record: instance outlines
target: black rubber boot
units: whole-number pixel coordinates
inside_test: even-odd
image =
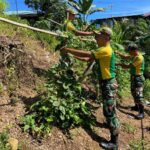
[[[131,109],[133,111],[139,111],[139,108],[137,104],[134,105],[136,106],[132,106]]]
[[[115,135],[111,135],[111,140],[108,142],[101,142],[101,146],[106,149],[111,150],[118,150],[118,135],[113,136]]]
[[[143,119],[144,117],[144,108],[143,104],[139,104],[139,114],[137,115],[137,119]]]
[[[107,142],[101,142],[101,146],[106,149],[109,150],[118,150],[118,146],[115,144],[110,142],[106,143]]]
[[[117,146],[118,144],[118,135],[111,135],[111,139],[110,142],[115,143]]]

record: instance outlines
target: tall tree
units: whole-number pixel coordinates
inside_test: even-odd
[[[38,10],[36,11],[41,14],[41,13],[43,14],[45,18],[50,18],[60,23],[62,23],[63,22],[66,15],[66,1],[64,0],[25,0],[25,3],[30,7],[36,9],[34,10]]]
[[[7,7],[8,5],[5,0],[0,0],[0,13],[3,13]]]

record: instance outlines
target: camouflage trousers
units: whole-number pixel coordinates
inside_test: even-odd
[[[119,121],[116,114],[116,99],[117,89],[118,85],[116,80],[115,78],[111,78],[113,79],[105,80],[100,81],[101,88],[103,101],[103,113],[105,117],[110,130],[111,135],[116,136],[114,135],[118,135],[119,131]]]
[[[144,80],[145,80],[143,76],[144,75],[139,75],[141,76],[131,76],[131,92],[134,99],[135,104],[143,104],[144,96],[143,97],[143,92]]]

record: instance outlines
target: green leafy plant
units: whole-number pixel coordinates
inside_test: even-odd
[[[4,0],[0,0],[0,14],[4,12],[8,5],[6,1]]]
[[[127,133],[134,134],[136,132],[136,128],[128,123],[124,123],[122,124],[123,128],[123,131]]]
[[[81,85],[77,80],[73,70],[72,68],[73,64],[73,60],[70,58],[66,56],[62,56],[60,60],[60,63],[49,70],[47,74],[47,84],[45,85],[47,90],[45,95],[41,97],[41,99],[32,105],[30,109],[30,113],[24,118],[23,117],[24,131],[28,131],[37,136],[45,135],[50,132],[51,129],[53,125],[55,125],[63,129],[68,129],[77,125],[81,125],[91,127],[94,123],[93,117],[92,116],[92,112],[89,108],[83,96],[83,91]]]
[[[150,101],[150,91],[149,93],[150,85],[150,80],[148,78],[145,82],[144,91],[144,98],[149,101]]]
[[[130,150],[144,150],[142,149],[146,150],[150,150],[147,148],[146,149],[147,142],[143,140],[131,140],[129,144],[130,148]],[[144,145],[144,149],[143,147]]]
[[[4,90],[3,84],[0,80],[0,94],[2,94]]]
[[[6,131],[2,131],[4,132],[0,133],[0,150],[11,150],[11,149],[10,147],[7,143],[9,137],[7,132]]]

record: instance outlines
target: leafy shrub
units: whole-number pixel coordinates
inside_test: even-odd
[[[4,90],[3,84],[0,80],[0,94],[2,94]]]
[[[4,12],[8,5],[5,0],[0,0],[0,14]]]
[[[130,92],[130,75],[128,69],[127,71],[123,69],[119,68],[121,67],[116,67],[116,78],[119,86],[118,89],[118,94],[119,98],[124,99],[122,98],[127,98],[131,95]]]
[[[145,147],[147,144],[147,142],[143,140],[131,140],[129,144],[130,148],[130,150],[144,150],[142,149],[147,150],[149,150]],[[144,145],[144,149],[143,147]]]
[[[4,132],[0,133],[0,150],[11,150],[11,149],[7,144],[8,139],[9,137],[7,132],[6,131],[2,131]]]
[[[81,125],[90,127],[94,122],[92,118],[92,113],[87,104],[82,94],[82,88],[80,83],[76,80],[76,76],[72,68],[73,63],[71,59],[69,57],[65,56],[61,58],[60,63],[49,70],[47,74],[48,80],[46,85],[47,91],[45,95],[38,101],[31,106],[30,111],[33,114],[28,114],[23,120],[24,126],[24,130],[27,131],[31,131],[32,134],[37,135],[44,135],[48,133],[52,127],[52,125],[55,125],[63,129],[67,129],[75,126],[76,125]]]
[[[128,123],[123,123],[122,126],[123,126],[123,130],[124,132],[134,134],[136,132],[136,128]]]
[[[144,91],[144,98],[149,101],[150,101],[150,91],[149,93],[150,85],[150,80],[148,78],[145,82]]]

